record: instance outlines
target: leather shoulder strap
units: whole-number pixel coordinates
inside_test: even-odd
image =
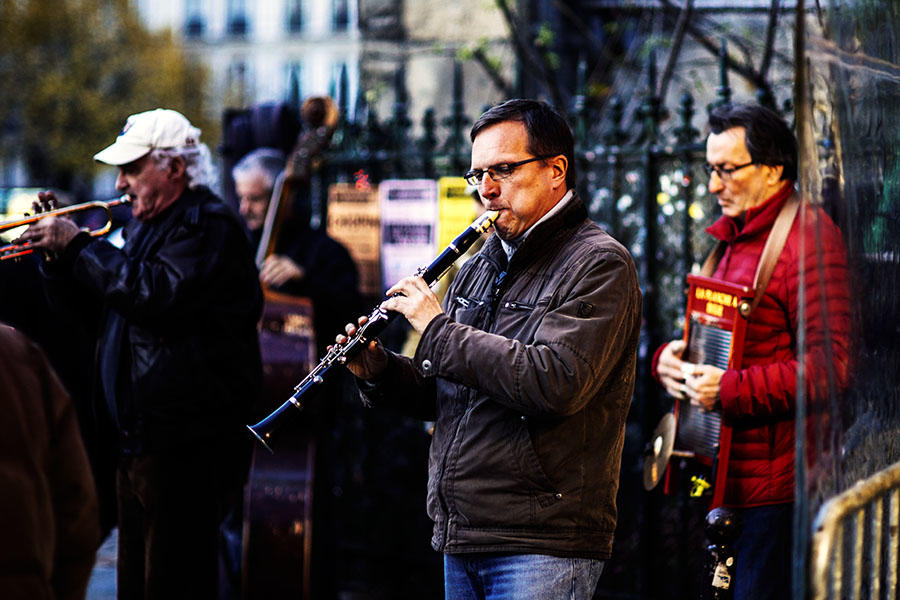
[[[783,205],[775,221],[768,237],[759,261],[754,279],[754,297],[745,316],[749,317],[760,301],[770,280],[795,218],[801,204],[801,199],[798,193],[794,192]]]

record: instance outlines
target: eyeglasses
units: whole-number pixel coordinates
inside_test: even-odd
[[[542,160],[552,157],[548,155],[542,155],[512,163],[501,163],[489,166],[487,169],[472,169],[465,173],[464,177],[470,185],[476,186],[480,185],[486,172],[490,176],[492,180],[497,181],[508,178],[516,168],[535,161]]]
[[[729,168],[721,167],[716,165],[704,164],[703,168],[707,175],[711,177],[712,173],[715,172],[722,181],[726,181],[730,180],[735,172],[739,170],[755,164],[757,164],[752,161],[745,164]]]

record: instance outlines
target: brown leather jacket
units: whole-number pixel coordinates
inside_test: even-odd
[[[387,404],[436,422],[430,453],[428,511],[434,521],[433,548],[448,553],[487,552],[535,553],[592,558],[609,558],[616,521],[615,505],[626,417],[632,396],[641,313],[641,298],[635,266],[627,250],[588,219],[584,204],[576,197],[556,214],[532,230],[508,263],[498,238],[492,235],[481,252],[466,262],[455,279],[444,302],[445,312],[427,326],[413,360],[392,354],[389,370],[374,386],[362,385],[365,397],[372,403]]]
[[[72,403],[40,349],[11,327],[0,324],[0,405],[3,417],[0,421],[0,552],[0,597],[9,600],[84,599],[100,537],[97,497],[92,476]]]

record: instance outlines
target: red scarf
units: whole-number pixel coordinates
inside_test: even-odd
[[[747,210],[743,216],[743,220],[723,215],[714,223],[705,230],[717,239],[730,243],[739,237],[750,237],[762,231],[768,231],[772,226],[782,206],[794,190],[794,182],[787,179],[781,189],[760,204]]]

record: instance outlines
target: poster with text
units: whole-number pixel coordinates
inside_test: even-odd
[[[402,278],[415,274],[420,268],[429,265],[436,255],[437,239],[437,184],[434,180],[419,179],[415,180],[385,180],[379,186],[379,200],[381,212],[382,270],[384,291]]]
[[[339,183],[330,185],[328,190],[327,233],[345,246],[356,264],[360,280],[360,292],[367,296],[380,296],[383,291],[381,287],[380,256],[380,220],[377,188],[356,185],[351,183]]]
[[[467,193],[468,185],[464,177],[441,177],[438,181],[438,212],[439,216],[437,249],[443,249],[473,222],[478,214],[478,203],[471,195]]]

